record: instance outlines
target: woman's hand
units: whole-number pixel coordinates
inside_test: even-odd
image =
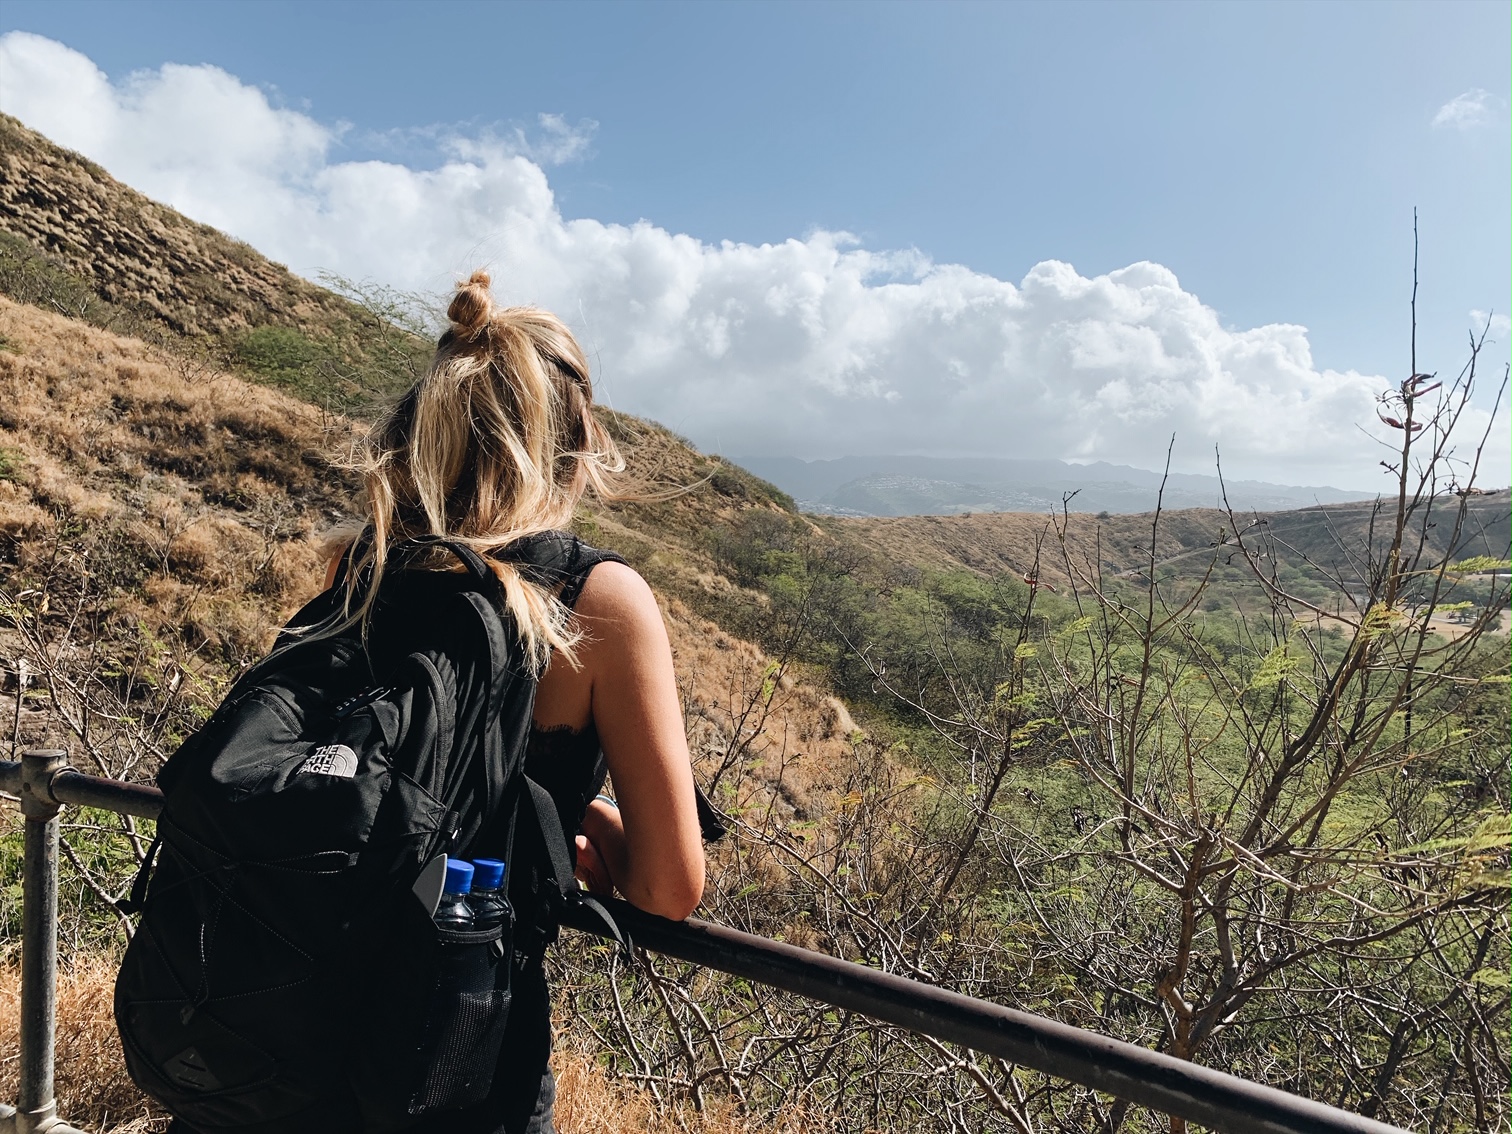
[[[579,834],[575,839],[577,851],[575,877],[590,893],[606,897],[613,895],[613,883],[602,857],[593,843],[586,836]]]
[[[622,878],[625,867],[626,851],[623,823],[616,806],[597,798],[588,806],[580,833],[576,837],[577,855],[576,878],[592,893],[609,897],[614,892],[617,865]]]

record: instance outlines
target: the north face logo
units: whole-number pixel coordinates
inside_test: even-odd
[[[358,765],[358,754],[351,748],[345,745],[337,744],[318,747],[300,766],[298,774],[323,774],[350,778],[355,775]]]

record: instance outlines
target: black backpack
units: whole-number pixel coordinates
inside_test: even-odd
[[[442,540],[396,545],[367,633],[298,634],[337,613],[341,588],[335,586],[296,614],[271,654],[245,673],[204,727],[174,752],[157,777],[166,797],[154,842],[124,908],[142,912],[115,985],[115,1013],[128,1069],[137,1085],[196,1131],[256,1134],[400,1130],[429,1115],[476,1103],[488,1096],[509,1011],[511,959],[517,939],[545,940],[561,902],[587,900],[573,884],[569,845],[552,798],[522,772],[536,690],[492,569],[467,547]],[[411,888],[436,855],[470,858],[483,832],[493,853],[530,862],[531,893],[515,899],[523,924],[465,933],[438,928]],[[594,563],[619,558],[556,532],[516,542],[501,553],[537,582],[579,588]],[[406,559],[441,545],[463,560],[467,573],[403,569]]]

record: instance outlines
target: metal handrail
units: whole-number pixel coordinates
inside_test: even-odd
[[[668,921],[617,900],[606,903],[619,925],[640,947],[857,1012],[904,1029],[962,1045],[1229,1134],[1405,1134],[1400,1128],[1096,1033],[701,920]],[[56,957],[58,809],[64,804],[100,808],[144,818],[157,818],[164,797],[157,789],[84,774],[68,766],[63,750],[24,751],[21,762],[0,761],[0,790],[19,796],[27,821],[23,881],[21,1085],[17,1108],[0,1106],[0,1132],[80,1134],[57,1118],[52,1088]],[[568,906],[562,923],[583,932],[609,937],[611,931],[593,911]]]

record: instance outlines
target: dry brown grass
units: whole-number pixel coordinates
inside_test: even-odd
[[[739,759],[746,776],[760,788],[760,799],[742,801],[745,807],[773,805],[780,814],[804,816],[823,807],[823,799],[838,786],[853,763],[850,740],[858,730],[845,706],[821,687],[795,675],[793,670],[776,673],[777,663],[756,646],[726,633],[716,624],[692,612],[682,600],[663,600],[663,609],[682,690],[687,732],[698,771],[711,776],[724,758],[732,739],[744,746]]]
[[[191,376],[150,345],[0,297],[0,587],[10,599],[31,595],[0,628],[0,659],[13,671],[18,657],[46,646],[51,661],[94,688],[111,674],[134,675],[105,693],[125,699],[104,709],[109,720],[149,712],[143,698],[189,725],[240,667],[267,649],[278,626],[319,587],[322,567],[315,535],[352,507],[351,484],[325,466],[320,454],[349,433],[352,425],[285,395],[212,370]],[[9,750],[36,744],[69,744],[82,760],[80,725],[66,726],[45,697],[16,704],[13,678],[0,696],[11,731]],[[128,767],[89,751],[101,771],[118,774]]]
[[[0,427],[6,447],[18,450],[26,462],[15,479],[48,503],[69,492],[143,483],[169,500],[192,495],[237,511],[249,510],[268,495],[285,494],[303,503],[336,502],[345,498],[319,459],[343,425],[307,404],[273,390],[213,371],[190,380],[177,371],[162,352],[136,339],[119,336],[0,297],[0,328],[8,347],[0,356]]]
[[[703,1110],[695,1110],[689,1103],[659,1104],[649,1092],[609,1076],[593,1061],[578,1054],[558,1052],[552,1063],[558,1078],[556,1125],[559,1134],[703,1134],[827,1134],[832,1124],[798,1107],[765,1119],[745,1115],[727,1098],[708,1099]]]
[[[237,658],[264,648],[273,628],[317,588],[321,571],[313,534],[352,506],[350,485],[323,467],[319,454],[350,427],[275,391],[215,372],[187,380],[146,344],[0,298],[0,331],[9,346],[0,356],[0,444],[11,472],[0,484],[0,534],[7,575],[36,573],[55,560],[61,544],[97,555],[90,568],[118,580],[108,599],[116,622],[153,631],[182,630],[189,641]]]
[[[140,1133],[165,1129],[166,1121],[130,1080],[123,1065],[111,1009],[116,964],[113,958],[82,953],[69,958],[59,974],[56,1060],[59,1112],[80,1129]],[[11,964],[0,969],[0,1098],[14,1101],[17,1089],[20,979],[19,965]]]
[[[153,201],[111,177],[106,171],[21,125],[16,119],[0,114],[0,227],[59,258],[108,302],[181,335],[219,333],[273,322],[317,327],[354,318],[354,305],[296,276],[244,244]]]

